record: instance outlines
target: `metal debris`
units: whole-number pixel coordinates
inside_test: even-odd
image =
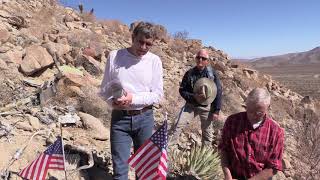
[[[5,124],[0,121],[0,138],[5,137],[9,138],[7,137],[13,134],[11,133],[13,129],[13,127],[11,125],[7,124]]]
[[[65,114],[67,115],[59,116],[58,121],[62,124],[76,124],[76,122],[80,121],[80,117],[76,114],[69,113]]]

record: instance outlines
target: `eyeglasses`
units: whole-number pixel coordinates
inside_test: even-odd
[[[255,115],[260,116],[264,115],[266,113],[264,112],[257,111],[256,110]]]
[[[207,57],[197,56],[196,55],[196,59],[199,60],[205,61],[209,59]]]

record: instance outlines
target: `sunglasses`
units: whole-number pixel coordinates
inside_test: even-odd
[[[196,59],[204,61],[208,60],[208,58],[207,57],[197,56],[196,55]]]

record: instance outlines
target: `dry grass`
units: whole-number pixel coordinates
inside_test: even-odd
[[[188,39],[189,31],[188,33],[185,29],[184,31],[180,31],[176,32],[172,35],[174,39],[180,39],[184,40]]]

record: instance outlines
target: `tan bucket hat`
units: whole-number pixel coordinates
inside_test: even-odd
[[[204,94],[206,98],[204,99],[199,99],[195,98],[198,103],[202,105],[207,105],[211,104],[214,100],[217,94],[217,88],[215,83],[214,82],[214,81],[204,77],[197,80],[194,86],[193,90],[194,94]]]

